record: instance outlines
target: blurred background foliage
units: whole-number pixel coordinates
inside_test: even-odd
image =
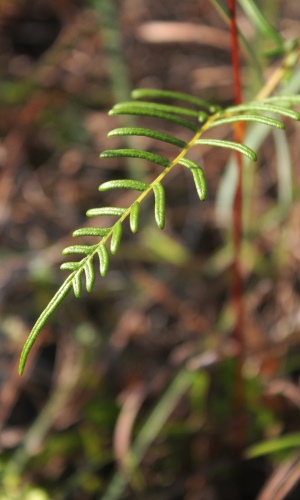
[[[113,203],[113,194],[97,192],[97,185],[127,171],[143,178],[150,173],[145,165],[98,160],[99,151],[119,145],[119,139],[106,139],[106,133],[121,121],[106,114],[115,101],[126,100],[132,87],[153,87],[189,92],[224,106],[233,101],[229,30],[222,16],[222,2],[138,0],[0,0],[0,231],[1,365],[0,374],[0,500],[184,499],[189,500],[263,500],[298,499],[300,494],[300,418],[300,311],[300,208],[299,125],[287,123],[286,136],[257,125],[248,131],[246,143],[259,151],[258,165],[245,165],[245,234],[242,253],[246,319],[244,327],[245,353],[241,361],[242,391],[237,392],[235,359],[238,351],[231,335],[233,322],[230,292],[231,247],[229,213],[233,188],[229,155],[221,151],[202,150],[197,159],[206,170],[209,192],[207,201],[200,205],[189,175],[179,169],[167,182],[167,225],[163,233],[154,227],[152,211],[144,207],[140,232],[135,236],[127,234],[106,278],[99,278],[93,293],[78,300],[71,298],[60,308],[39,338],[22,379],[16,374],[20,351],[33,323],[65,277],[58,269],[63,248],[72,241],[71,232],[86,223],[85,213],[90,207]],[[272,44],[299,36],[300,12],[295,1],[263,0],[256,2],[280,35],[278,41],[269,26],[261,25],[256,14],[243,8],[252,2],[240,1],[238,24],[249,47],[241,50],[244,99],[252,98],[280,62],[280,55],[266,55]],[[286,72],[279,91],[298,93],[300,86],[299,66]],[[167,155],[166,146],[149,143],[153,151]]]

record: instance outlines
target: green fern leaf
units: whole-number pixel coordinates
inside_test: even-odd
[[[171,122],[184,127],[190,130],[195,133],[197,132],[198,126],[190,121],[182,118],[174,114],[168,113],[154,109],[144,107],[126,107],[115,109],[114,107],[109,113],[109,115],[130,115],[145,116],[157,118]]]
[[[114,225],[112,233],[111,245],[110,249],[112,254],[116,254],[119,249],[121,239],[122,235],[122,223],[120,222],[118,222]]]
[[[104,237],[110,232],[110,228],[89,227],[88,227],[84,228],[81,228],[74,231],[72,235],[75,237],[91,236],[98,237]]]
[[[76,253],[81,254],[88,255],[92,253],[97,247],[97,245],[73,245],[68,247],[67,247],[62,251],[63,255],[67,255]]]
[[[97,252],[99,257],[100,269],[100,274],[103,278],[104,277],[107,275],[109,264],[109,255],[107,250],[105,244],[101,244],[101,245],[97,247]]]
[[[293,110],[288,109],[284,107],[272,104],[266,103],[262,101],[254,101],[247,104],[243,104],[235,106],[230,107],[226,109],[226,112],[231,113],[241,112],[248,111],[254,111],[254,110],[262,112],[265,111],[274,113],[282,115],[294,120],[300,120],[300,113]]]
[[[237,151],[243,154],[253,161],[257,161],[257,156],[255,152],[250,148],[249,147],[236,142],[229,141],[225,140],[213,139],[197,139],[194,144],[203,145],[207,145],[214,146]]]
[[[163,187],[160,182],[157,182],[152,186],[155,198],[155,218],[157,225],[160,229],[163,229],[165,224],[165,192]]]
[[[80,270],[74,274],[74,276],[72,280],[72,284],[75,297],[78,298],[81,296],[82,288],[81,276],[82,274],[82,269]]]
[[[91,292],[93,288],[95,281],[95,273],[93,265],[92,259],[87,259],[84,268],[86,279],[86,290],[89,292]]]
[[[68,263],[63,263],[60,267],[61,270],[72,271],[72,272],[78,270],[81,264],[80,262],[66,262]]]
[[[100,216],[116,216],[120,217],[126,212],[126,208],[112,207],[100,207],[102,208],[97,208],[91,209],[86,212],[87,217]],[[111,230],[106,228],[104,230],[105,233],[104,236]],[[100,186],[99,189],[100,191]]]
[[[131,101],[129,102],[125,102],[117,104],[113,108],[114,110],[131,109],[139,109],[143,108],[146,109],[150,109],[159,112],[165,112],[175,114],[183,115],[197,118],[199,112],[188,108],[181,107],[150,102],[142,101],[135,102]]]
[[[185,158],[179,161],[179,165],[180,164],[188,168],[191,172],[193,176],[194,181],[199,198],[202,201],[206,198],[207,188],[206,182],[203,170],[202,169],[198,164],[192,161]]]
[[[264,103],[265,102],[273,103],[271,102],[279,103],[283,106],[284,105],[289,105],[287,106],[295,105],[299,105],[300,103],[300,95],[290,95],[286,96],[282,95],[277,95],[275,96],[271,96],[264,99]]]
[[[116,150],[107,150],[100,154],[100,158],[114,158],[125,157],[143,159],[160,165],[164,167],[168,167],[170,163],[167,159],[157,154],[151,153],[147,151],[140,150],[134,149],[118,149]]]
[[[218,119],[208,124],[207,129],[210,129],[221,125],[225,125],[237,122],[256,122],[281,129],[284,129],[285,127],[284,123],[276,119],[270,117],[258,115],[248,114],[247,115],[243,115],[231,116],[223,118]]]
[[[150,129],[135,127],[124,127],[122,128],[118,128],[113,130],[108,133],[108,137],[119,136],[144,136],[152,138],[163,142],[172,144],[179,147],[179,148],[183,149],[187,147],[187,143],[182,140],[168,134],[160,132],[155,131]]]
[[[132,232],[135,233],[138,231],[139,216],[140,210],[140,206],[139,202],[136,201],[131,207],[130,214],[130,227]]]
[[[208,102],[191,95],[183,93],[157,89],[136,89],[132,91],[131,96],[134,99],[152,98],[163,99],[169,99],[178,100],[190,103],[196,106],[201,108],[208,109],[211,113],[215,113],[220,109],[219,106],[214,105]]]
[[[129,180],[125,179],[127,180],[116,180],[108,181],[104,183],[99,186],[99,191],[105,191],[109,190],[122,188],[140,191],[144,191],[148,189],[150,185],[141,181]]]

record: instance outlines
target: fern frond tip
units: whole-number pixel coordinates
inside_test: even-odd
[[[27,361],[28,356],[39,334],[46,323],[67,295],[72,287],[73,274],[71,274],[64,282],[51,300],[41,314],[37,320],[30,333],[24,345],[23,349],[21,353],[19,367],[19,374],[22,375]]]

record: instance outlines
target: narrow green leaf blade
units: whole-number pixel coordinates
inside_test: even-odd
[[[165,112],[169,113],[182,115],[189,116],[197,118],[199,112],[192,109],[176,106],[157,103],[153,102],[140,101],[136,102],[134,101],[130,101],[116,104],[113,108],[114,110],[131,109],[141,109],[139,108],[150,109],[159,112]]]
[[[131,180],[128,179],[124,180],[114,180],[108,181],[104,183],[99,186],[99,191],[104,191],[122,188],[140,191],[144,191],[148,189],[150,185],[141,181]]]
[[[282,107],[283,106],[299,105],[300,103],[300,95],[293,94],[289,95],[277,95],[268,97],[264,99],[264,102],[275,103],[280,103]]]
[[[271,25],[267,19],[263,14],[262,10],[256,4],[253,0],[239,0],[239,2],[246,14],[249,19],[253,24],[261,33],[266,38],[273,40],[273,41],[281,52],[279,53],[284,53],[284,41],[279,32]]]
[[[263,68],[257,56],[256,51],[252,47],[248,40],[243,34],[242,30],[238,28],[238,34],[240,41],[242,44],[249,61],[251,67],[255,68],[256,76],[258,82],[264,83],[262,79]],[[225,6],[225,2],[222,0],[211,0],[211,2],[214,6],[216,10],[227,24],[227,26],[230,26],[232,16],[229,12],[228,8]]]
[[[78,298],[81,296],[82,290],[82,283],[81,281],[82,269],[75,273],[72,281],[73,289],[75,297]]]
[[[284,129],[285,127],[284,123],[276,119],[266,116],[257,115],[251,114],[242,114],[244,115],[231,116],[218,119],[209,123],[206,129],[210,129],[219,126],[233,123],[238,122],[256,122],[281,129]]]
[[[108,133],[108,137],[119,136],[143,136],[151,138],[167,143],[177,146],[183,150],[188,144],[184,141],[168,134],[149,129],[145,128],[137,127],[123,127],[119,128],[113,130]]]
[[[79,262],[65,262],[67,263],[63,263],[60,267],[61,270],[72,271],[72,272],[77,270],[80,267],[81,263]]]
[[[207,145],[214,146],[237,151],[243,154],[247,157],[253,161],[257,161],[257,156],[255,152],[247,146],[234,142],[225,140],[213,139],[197,139],[194,144],[203,145]]]
[[[86,279],[86,290],[89,292],[91,292],[93,288],[95,281],[95,273],[92,259],[88,259],[85,264],[84,268]]]
[[[165,224],[165,192],[163,187],[160,182],[157,182],[152,186],[155,198],[155,218],[157,225],[160,229],[163,229]]]
[[[110,245],[111,252],[112,254],[116,254],[119,249],[122,235],[122,224],[119,220],[114,226],[112,231],[111,246]]]
[[[113,108],[109,113],[109,115],[130,115],[145,116],[157,118],[168,121],[172,123],[176,123],[176,124],[188,129],[195,133],[198,129],[198,125],[195,124],[188,120],[182,118],[174,114],[168,113],[154,109],[142,107],[130,107],[128,108],[117,109]]]
[[[139,217],[140,210],[140,206],[139,202],[136,201],[131,207],[130,212],[130,228],[133,233],[135,233],[138,231]]]
[[[272,453],[277,453],[280,451],[291,448],[299,448],[300,444],[300,433],[296,432],[281,436],[280,437],[261,442],[251,446],[246,450],[245,456],[248,458],[256,458],[256,457]]]
[[[290,109],[280,106],[274,104],[270,104],[263,101],[254,101],[249,103],[230,107],[226,109],[226,112],[232,113],[248,111],[254,111],[254,110],[262,112],[264,111],[279,114],[295,120],[300,120],[300,113]]]
[[[76,253],[81,254],[88,255],[90,254],[96,249],[97,245],[73,245],[68,247],[67,247],[62,251],[63,255],[67,255]]]
[[[102,277],[105,277],[107,275],[109,264],[109,255],[106,247],[105,244],[100,244],[97,249],[98,257],[99,255],[100,269],[100,273]]]
[[[87,228],[82,228],[78,229],[73,232],[73,237],[91,236],[98,237],[102,237],[106,236],[109,232],[110,228],[90,227],[85,227]]]
[[[117,149],[115,150],[109,150],[105,151],[100,154],[100,158],[112,158],[119,157],[134,158],[143,159],[160,165],[164,167],[169,167],[170,161],[160,155],[141,150],[133,149]]]
[[[205,176],[203,171],[201,167],[196,163],[192,161],[185,158],[184,158],[179,161],[179,165],[180,164],[186,167],[191,171],[199,198],[201,201],[205,200],[207,191],[207,188]]]
[[[156,89],[151,89],[143,88],[141,89],[136,89],[132,91],[131,96],[134,99],[152,98],[163,99],[169,99],[178,100],[190,103],[198,107],[207,109],[211,112],[215,112],[215,106],[211,103],[185,93]]]
[[[125,213],[127,209],[126,208],[112,207],[101,207],[99,208],[89,209],[86,213],[87,217],[98,216],[116,216],[120,217]],[[110,230],[110,228],[98,228],[105,232],[104,237]]]

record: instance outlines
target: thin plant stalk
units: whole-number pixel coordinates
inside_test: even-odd
[[[243,231],[243,223],[242,219],[243,207],[242,199],[243,169],[243,163],[241,154],[237,150],[236,154],[237,176],[237,182],[232,211],[232,236],[234,257],[233,261],[232,276],[232,295],[235,319],[232,336],[236,343],[240,356],[238,356],[235,366],[234,395],[234,412],[236,417],[234,420],[234,439],[237,450],[239,450],[243,447],[244,437],[244,431],[242,423],[241,412],[243,406],[244,396],[243,383],[241,373],[241,361],[244,349],[244,336],[243,332],[244,322],[243,291],[243,287],[241,267],[241,247]],[[236,5],[235,0],[228,0],[228,8],[230,16],[231,51],[234,88],[234,100],[236,105],[242,104],[242,95],[240,75],[239,47],[238,42],[238,34],[236,20]],[[243,143],[244,133],[244,128],[242,123],[236,123],[234,129],[235,141],[239,143]]]

